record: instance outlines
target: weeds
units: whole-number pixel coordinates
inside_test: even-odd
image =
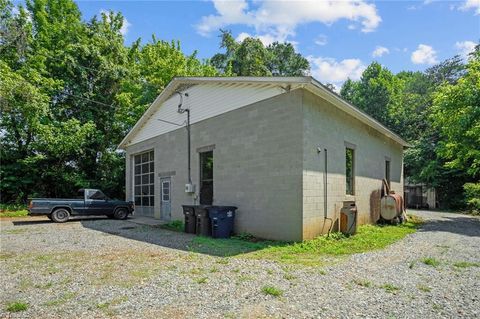
[[[47,306],[58,306],[66,303],[73,298],[78,294],[74,292],[69,292],[62,295],[62,296],[56,299],[49,301],[44,304]]]
[[[428,266],[436,267],[440,265],[440,261],[439,261],[433,257],[427,257],[420,260],[426,265],[430,265]]]
[[[430,292],[431,290],[431,288],[427,286],[423,285],[418,285],[417,287],[420,291],[425,292]]]
[[[24,311],[28,309],[28,304],[24,302],[20,301],[16,301],[12,302],[8,303],[6,309],[8,312],[19,312]]]
[[[293,280],[297,278],[297,277],[289,273],[285,273],[283,276],[284,279],[289,280]]]
[[[363,287],[367,287],[366,288],[373,286],[372,285],[371,281],[370,281],[363,279],[354,279],[353,282],[358,285]]]
[[[283,295],[283,291],[280,289],[273,286],[263,286],[261,290],[264,294],[269,295],[276,297],[282,296]]]
[[[474,262],[460,261],[462,262],[458,262],[454,263],[454,267],[461,268],[478,267],[480,267],[480,263],[476,262]]]
[[[382,288],[387,292],[391,293],[396,294],[399,289],[400,291],[400,288],[396,286],[395,286],[392,284],[387,283],[387,284],[382,285],[381,288]]]
[[[160,228],[164,228],[165,229],[179,232],[183,232],[184,230],[184,225],[183,221],[179,220],[175,220],[160,226]]]

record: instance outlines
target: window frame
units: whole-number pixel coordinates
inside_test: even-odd
[[[134,201],[136,206],[147,207],[153,207],[155,200],[155,157],[154,150],[153,149],[132,155],[133,160],[132,161],[133,188],[132,192]]]
[[[385,173],[385,178],[389,187],[390,187],[391,183],[391,162],[390,158],[385,157],[385,170],[384,175]]]
[[[198,153],[199,155],[199,175],[200,197],[200,203],[203,204],[212,205],[213,203],[214,189],[214,173],[213,169],[214,169],[213,165],[214,161],[214,153],[213,149],[209,149],[211,150],[206,150]],[[204,165],[204,160],[211,154],[212,161],[211,174],[211,178],[205,178]],[[211,198],[211,203],[205,203],[205,196],[202,191],[203,191],[203,184],[205,183],[210,183],[211,185],[211,193],[212,191]]]
[[[346,190],[345,194],[348,196],[355,196],[355,173],[356,169],[355,164],[355,148],[348,145],[345,148],[345,182]],[[351,151],[351,175],[349,179],[348,168],[348,152]],[[349,186],[350,183],[350,188]]]

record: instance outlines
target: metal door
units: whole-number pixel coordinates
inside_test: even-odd
[[[161,195],[160,193],[161,205],[161,219],[166,220],[170,220],[171,218],[171,179],[170,177],[160,178],[160,189]]]

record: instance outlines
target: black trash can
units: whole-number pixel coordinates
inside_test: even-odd
[[[212,236],[214,238],[229,238],[233,232],[234,221],[235,213],[237,207],[231,206],[212,206],[208,208],[210,220],[211,218]]]
[[[211,223],[208,210],[207,209],[211,206],[201,205],[196,205],[198,206],[193,206],[195,207],[196,225],[196,233],[197,235],[206,236],[211,236]]]
[[[184,217],[184,229],[185,233],[190,233],[195,234],[196,232],[196,225],[195,206],[191,205],[182,205],[183,209]]]

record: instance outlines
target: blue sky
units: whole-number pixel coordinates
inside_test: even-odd
[[[376,60],[395,72],[403,70],[422,70],[453,55],[469,51],[480,38],[480,0],[437,1],[433,0],[419,1],[313,1],[296,1],[242,0],[220,1],[199,0],[195,1],[76,1],[86,20],[103,10],[121,11],[127,21],[125,33],[127,45],[139,37],[148,42],[153,34],[164,40],[179,39],[186,54],[197,50],[199,58],[207,58],[219,51],[219,28],[230,30],[239,40],[247,35],[259,37],[265,44],[275,40],[292,42],[300,53],[309,58],[313,75],[321,81],[340,85],[347,77],[358,78],[363,70],[371,61]]]

